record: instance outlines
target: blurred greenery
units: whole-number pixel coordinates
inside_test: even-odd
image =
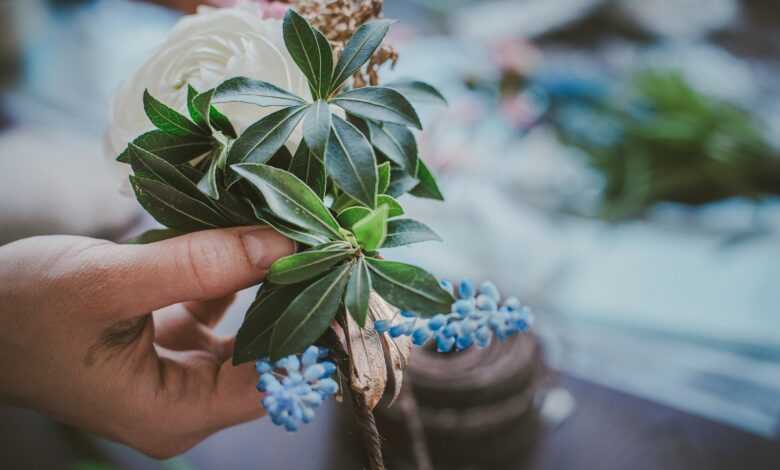
[[[772,194],[780,194],[780,159],[765,138],[762,126],[750,112],[732,104],[696,91],[677,72],[645,71],[632,77],[628,93],[610,94],[605,99],[572,105],[561,104],[552,111],[553,122],[563,141],[584,151],[591,166],[605,177],[605,186],[602,198],[601,215],[609,220],[641,215],[643,211],[661,201],[697,205],[735,196],[759,199]]]

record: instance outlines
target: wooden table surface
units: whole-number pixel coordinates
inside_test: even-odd
[[[545,429],[537,448],[526,464],[518,465],[515,470],[566,470],[570,469],[597,470],[714,470],[725,469],[780,470],[780,440],[770,440],[572,377],[563,376],[559,384],[572,393],[576,401],[575,413],[557,427]],[[348,452],[337,409],[332,406],[325,409],[319,422],[297,435],[289,435],[272,428],[266,420],[242,426],[216,435],[186,454],[176,465],[158,463],[120,446],[109,446],[86,439],[34,413],[8,408],[0,408],[0,469],[68,469],[77,463],[108,456],[115,462],[106,468],[150,469],[161,468],[194,469],[246,469],[347,470],[360,468],[356,458]]]

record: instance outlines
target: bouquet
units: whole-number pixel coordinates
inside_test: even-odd
[[[125,85],[118,95],[110,141],[119,155],[118,160],[131,166],[130,185],[142,207],[166,228],[146,232],[136,242],[151,242],[193,231],[241,225],[267,225],[298,243],[300,252],[274,262],[237,334],[233,363],[256,362],[263,405],[274,422],[292,432],[313,419],[316,409],[327,396],[349,394],[368,437],[372,468],[383,468],[371,411],[387,392],[390,403],[398,395],[411,344],[422,346],[432,341],[441,353],[488,345],[494,335],[501,339],[528,329],[531,315],[514,297],[502,302],[496,287],[488,281],[477,287],[468,280],[452,285],[415,266],[384,259],[379,250],[440,239],[431,228],[404,215],[401,195],[443,200],[436,178],[419,155],[414,130],[423,128],[412,103],[422,100],[446,103],[436,88],[417,80],[379,85],[376,68],[395,54],[382,44],[392,21],[366,18],[357,25],[350,15],[328,37],[294,9],[289,9],[282,20],[262,19],[256,7],[244,4],[237,8],[205,10],[180,22],[163,48]],[[311,18],[311,2],[300,2]]]

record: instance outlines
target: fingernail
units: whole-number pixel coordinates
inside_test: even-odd
[[[269,267],[273,262],[279,258],[292,254],[295,248],[293,242],[274,231],[266,228],[246,232],[241,235],[241,239],[249,258],[253,265],[260,267]]]

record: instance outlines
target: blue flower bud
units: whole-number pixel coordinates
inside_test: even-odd
[[[452,283],[448,280],[441,280],[440,282],[439,280],[440,287],[444,290],[452,294],[454,289]]]
[[[310,366],[316,363],[319,358],[319,347],[312,345],[307,348],[304,352],[301,359],[302,365],[305,367]]]
[[[490,297],[482,294],[476,298],[476,305],[478,309],[485,311],[497,311],[498,307],[496,301]]]
[[[303,377],[310,382],[315,381],[325,376],[325,369],[322,365],[318,364],[314,364],[304,369]]]
[[[440,335],[436,337],[437,352],[450,352],[455,344],[455,339],[451,337],[447,337]]]
[[[442,314],[437,314],[428,321],[428,326],[431,331],[436,331],[443,327],[446,322],[446,317]]]
[[[390,330],[392,324],[390,320],[376,320],[374,323],[374,328],[377,332],[381,334],[386,332]]]
[[[400,310],[400,314],[402,317],[411,318],[415,318],[416,316],[417,315],[413,312],[405,310]]]
[[[432,336],[432,333],[428,327],[421,327],[414,330],[412,334],[412,341],[415,345],[420,346],[424,345]]]
[[[469,280],[462,280],[458,287],[458,294],[461,299],[468,299],[474,297],[475,293],[475,289],[473,283]]]
[[[473,300],[469,299],[469,300],[462,299],[456,301],[452,306],[452,312],[464,316],[468,315],[473,312],[475,307]]]
[[[337,393],[338,389],[338,385],[333,379],[327,378],[328,379],[323,379],[313,386],[318,391],[323,394],[330,395]]]
[[[518,298],[514,297],[508,297],[504,303],[504,306],[508,308],[510,311],[514,311],[519,309],[521,306]]]
[[[260,374],[269,373],[272,371],[272,367],[270,363],[268,361],[264,360],[258,360],[255,365],[256,369],[256,371]]]
[[[486,296],[490,298],[495,302],[499,302],[500,298],[499,292],[497,288],[493,283],[489,281],[485,281],[480,285],[479,293]]]

